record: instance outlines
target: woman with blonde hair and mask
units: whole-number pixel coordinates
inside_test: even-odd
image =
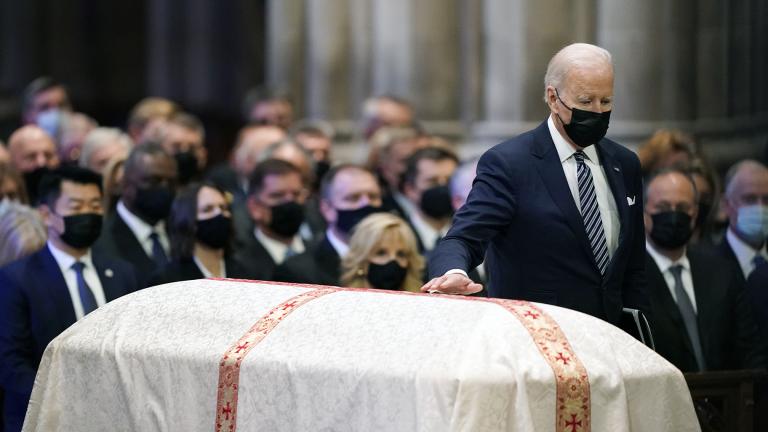
[[[423,282],[424,258],[419,254],[415,236],[405,221],[398,217],[388,213],[377,213],[364,218],[355,228],[349,243],[349,251],[342,260],[342,284],[347,287],[370,288],[418,292]]]

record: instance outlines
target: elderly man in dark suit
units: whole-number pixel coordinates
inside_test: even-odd
[[[133,270],[129,264],[92,251],[91,246],[100,234],[102,213],[101,176],[83,168],[67,167],[53,172],[42,179],[40,187],[41,210],[48,232],[48,244],[39,251],[0,269],[0,383],[5,391],[4,411],[5,431],[17,431],[21,429],[39,362],[48,343],[77,320],[105,303],[136,290],[137,284]]]
[[[710,249],[698,250],[687,247],[696,219],[698,208],[698,198],[693,179],[682,171],[671,169],[656,174],[647,181],[646,200],[644,216],[647,239],[646,267],[652,308],[654,337],[657,352],[685,372],[765,367],[766,357],[758,337],[756,325],[738,278],[739,269]]]
[[[485,255],[489,278],[489,296],[537,301],[575,309],[617,324],[624,306],[647,311],[648,301],[645,288],[641,174],[638,158],[631,151],[605,138],[613,101],[613,67],[610,54],[604,49],[589,44],[573,44],[562,49],[550,61],[545,78],[545,100],[550,110],[550,117],[535,129],[498,145],[486,152],[479,160],[475,182],[466,203],[455,216],[453,226],[433,253],[429,262],[429,272],[433,278],[421,290],[461,294],[479,291],[482,287],[466,277],[466,272],[481,263]]]

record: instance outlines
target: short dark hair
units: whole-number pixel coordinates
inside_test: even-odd
[[[63,181],[69,181],[77,184],[86,185],[95,184],[101,193],[103,193],[102,182],[102,176],[99,174],[89,169],[76,166],[65,166],[47,172],[42,178],[38,186],[38,202],[52,208],[54,207],[61,194],[61,185]]]
[[[460,161],[458,157],[454,152],[442,147],[425,147],[414,152],[407,161],[405,170],[402,176],[400,185],[401,189],[405,184],[413,184],[418,174],[418,165],[421,160],[431,160],[435,161],[452,160],[458,165]]]
[[[320,184],[320,197],[326,200],[330,200],[331,189],[336,177],[340,172],[348,170],[355,170],[367,173],[371,175],[375,179],[377,178],[372,171],[361,165],[350,163],[345,163],[336,165],[329,169],[323,177]]]
[[[252,196],[258,194],[263,188],[265,179],[269,176],[274,175],[280,176],[295,173],[301,178],[302,175],[299,169],[290,163],[279,159],[267,159],[257,164],[249,179],[249,195]]]
[[[56,87],[60,87],[67,91],[66,87],[60,82],[48,76],[42,76],[32,81],[25,89],[22,96],[22,112],[26,113],[32,105],[35,97],[40,93]]]
[[[154,157],[159,156],[164,156],[173,159],[173,157],[166,152],[162,145],[153,141],[147,141],[139,145],[133,147],[126,160],[124,166],[125,177],[128,177],[128,174],[136,170],[141,163],[144,156],[150,156]]]
[[[194,246],[196,241],[197,223],[197,215],[198,195],[201,188],[208,187],[215,189],[219,192],[226,198],[228,194],[221,188],[208,180],[204,182],[191,183],[178,192],[173,202],[170,214],[166,223],[167,224],[172,256],[179,259],[191,259],[194,254]]]
[[[698,204],[699,200],[699,193],[690,170],[677,167],[667,167],[655,171],[646,179],[643,190],[644,201],[643,206],[647,202],[648,196],[648,190],[650,185],[656,178],[671,174],[679,174],[688,180],[691,184],[694,195],[694,203]]]

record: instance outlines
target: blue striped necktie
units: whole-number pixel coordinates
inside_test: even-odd
[[[601,274],[604,276],[610,259],[607,246],[604,230],[598,205],[596,193],[591,172],[584,160],[586,156],[583,151],[578,151],[574,153],[574,157],[577,163],[577,177],[581,212],[587,235],[590,242],[594,257]]]

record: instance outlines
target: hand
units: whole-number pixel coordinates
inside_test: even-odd
[[[421,292],[437,292],[445,294],[449,294],[468,295],[476,293],[482,290],[482,285],[474,282],[465,275],[458,273],[453,273],[434,278],[421,287]]]

